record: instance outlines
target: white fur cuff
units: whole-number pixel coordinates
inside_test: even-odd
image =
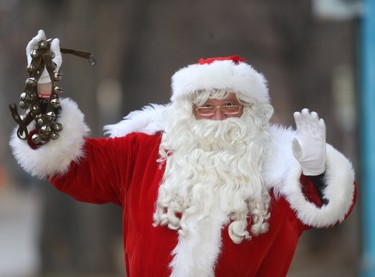
[[[66,98],[67,99],[61,99],[61,112],[58,121],[63,125],[63,129],[59,134],[59,138],[56,140],[52,140],[37,149],[33,150],[26,141],[19,139],[16,134],[16,130],[13,131],[10,141],[10,145],[14,156],[22,168],[33,176],[40,178],[45,178],[50,175],[63,174],[68,168],[72,160],[76,161],[84,155],[83,151],[84,137],[87,136],[90,130],[84,121],[84,115],[79,109],[76,103],[70,99]],[[32,126],[28,126],[31,130],[35,127]]]
[[[325,176],[325,180],[326,186],[323,190],[323,197],[329,200],[328,204],[318,207],[315,204],[308,201],[303,194],[300,185],[298,181],[301,170],[297,170],[291,174],[290,179],[286,181],[288,185],[284,192],[291,206],[296,212],[298,217],[304,224],[315,227],[328,227],[344,220],[353,203],[354,191],[355,190],[354,183],[354,172],[350,161],[346,158],[338,151],[331,146],[327,144],[327,156]]]

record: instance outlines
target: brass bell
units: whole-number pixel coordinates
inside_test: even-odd
[[[40,135],[38,134],[33,134],[31,139],[34,144],[40,144],[42,140]]]
[[[36,120],[38,126],[42,126],[44,124],[44,120],[41,118],[40,118]]]
[[[56,117],[55,113],[51,111],[49,112],[47,112],[45,116],[46,116],[47,120],[50,121],[54,120]]]
[[[51,126],[54,131],[59,132],[63,130],[63,125],[60,123],[56,123]]]
[[[54,132],[53,132],[51,136],[51,137],[53,140],[57,140],[59,137],[58,133]]]
[[[31,57],[34,58],[35,58],[39,56],[39,51],[36,50],[38,49],[33,49],[30,54]]]
[[[36,86],[37,84],[37,80],[33,77],[29,77],[31,78],[27,78],[26,81],[26,85]]]
[[[22,100],[25,100],[27,94],[24,92],[22,92],[20,96],[21,101]]]
[[[37,93],[35,92],[30,92],[32,93],[28,93],[29,97],[30,97],[30,101],[32,101],[36,99],[37,97]]]
[[[31,101],[32,98],[30,94],[25,92],[22,92],[20,96],[20,99],[23,101]]]
[[[40,129],[41,134],[45,135],[49,135],[51,132],[51,128],[47,125],[43,125]]]
[[[55,98],[51,100],[50,103],[53,108],[56,108],[60,107],[60,102],[58,98]]]
[[[58,82],[59,81],[61,81],[62,77],[62,76],[61,72],[55,72],[54,75],[54,80]]]
[[[30,111],[31,115],[35,117],[39,112],[40,114],[40,107],[37,105],[33,105],[32,107],[31,105],[31,109]]]
[[[32,64],[28,64],[30,65],[27,65],[26,70],[30,75],[35,69],[35,68]]]
[[[43,40],[39,42],[39,46],[41,49],[45,49],[48,48],[48,44],[46,40]]]
[[[21,100],[19,103],[19,105],[22,109],[26,109],[29,108],[30,104],[27,102]]]
[[[50,134],[48,134],[40,133],[40,136],[43,142],[48,142],[50,139]]]
[[[61,95],[63,91],[61,87],[57,86],[54,87],[54,91],[59,97]]]

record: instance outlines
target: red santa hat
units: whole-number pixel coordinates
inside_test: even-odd
[[[220,57],[204,59],[200,59],[198,63],[189,65],[177,71],[172,77],[172,94],[171,101],[174,102],[180,98],[196,91],[203,90],[224,89],[222,90],[232,91],[236,93],[240,93],[256,101],[260,104],[264,104],[270,102],[267,84],[266,80],[262,74],[256,71],[253,67],[246,63],[245,59],[238,56],[230,56],[228,57]]]

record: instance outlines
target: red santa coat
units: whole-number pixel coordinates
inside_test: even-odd
[[[99,204],[111,202],[122,207],[123,229],[124,246],[128,276],[169,276],[171,272],[168,266],[172,259],[171,253],[176,246],[178,239],[178,232],[170,230],[166,227],[153,227],[153,216],[158,190],[165,169],[157,162],[160,139],[161,135],[131,134],[125,137],[112,139],[87,139],[84,150],[87,156],[78,163],[73,162],[65,175],[51,179],[52,183],[60,190],[71,195],[79,201],[90,202]],[[222,231],[222,249],[215,267],[215,276],[285,276],[291,262],[299,238],[303,230],[307,228],[298,218],[285,199],[272,197],[270,228],[269,232],[237,245],[232,242],[228,235],[227,226]],[[303,186],[311,188],[309,197],[316,201],[320,198],[314,193],[314,188],[308,178],[302,178]]]
[[[327,145],[326,187],[323,192],[324,197],[329,200],[328,204],[322,206],[318,195],[310,179],[302,175],[300,167],[292,155],[289,147],[293,132],[280,128],[271,128],[273,158],[264,168],[263,176],[265,184],[271,192],[271,217],[269,221],[270,227],[268,232],[235,245],[228,236],[227,224],[216,226],[220,233],[217,241],[210,241],[210,236],[199,245],[196,251],[188,252],[190,244],[193,240],[179,236],[177,232],[161,226],[153,227],[153,215],[159,186],[164,173],[164,166],[157,162],[161,134],[149,135],[141,133],[133,133],[120,138],[98,139],[85,138],[88,132],[81,113],[74,102],[64,98],[60,121],[65,127],[58,140],[49,142],[49,144],[36,150],[31,150],[24,141],[19,140],[14,133],[11,142],[13,153],[22,167],[31,174],[41,177],[50,177],[51,182],[61,191],[69,194],[78,200],[97,204],[113,203],[122,207],[123,232],[125,259],[128,276],[192,276],[191,272],[197,272],[198,263],[210,273],[199,276],[250,276],[285,276],[291,263],[298,240],[303,231],[312,227],[327,227],[343,220],[349,214],[355,200],[354,174],[349,161],[329,145]],[[171,266],[174,254],[182,258]],[[218,251],[211,251],[214,246]]]

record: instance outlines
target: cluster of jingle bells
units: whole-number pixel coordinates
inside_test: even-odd
[[[50,49],[51,39],[41,41],[36,48],[32,50],[30,54],[32,59],[31,62],[26,69],[29,75],[26,81],[26,87],[20,96],[20,100],[19,104],[20,108],[26,110],[25,114],[21,116],[17,113],[17,108],[15,104],[10,105],[11,112],[13,117],[19,126],[17,133],[18,137],[25,140],[28,139],[29,133],[27,126],[34,120],[36,124],[36,128],[31,137],[31,141],[36,145],[41,145],[46,143],[51,140],[55,140],[59,138],[59,133],[63,128],[62,124],[57,122],[57,113],[60,107],[60,103],[59,98],[62,93],[62,89],[57,84],[61,79],[62,76],[60,72],[54,72],[57,66],[52,60],[54,58],[54,54]],[[52,90],[48,98],[40,98],[37,91],[38,81],[45,67],[47,71],[48,71],[52,85]]]
[[[16,104],[9,104],[12,116],[19,126],[17,132],[17,136],[21,139],[25,140],[29,139],[29,132],[27,126],[34,120],[36,125],[36,129],[31,131],[31,140],[34,145],[43,145],[51,140],[55,140],[59,138],[59,133],[63,128],[62,124],[57,122],[60,105],[59,98],[64,91],[56,84],[61,80],[62,76],[61,72],[56,71],[57,65],[53,62],[54,54],[50,48],[52,39],[47,39],[39,42],[36,48],[31,51],[30,55],[32,59],[26,69],[29,75],[26,81],[26,87],[20,96],[20,100],[19,104],[20,108],[26,110],[25,114],[21,116],[18,112]],[[50,76],[52,87],[51,92],[47,98],[39,97],[38,92],[38,81],[45,68]],[[91,53],[65,48],[60,48],[61,53],[71,54],[88,60],[91,66],[96,65],[96,61]]]

